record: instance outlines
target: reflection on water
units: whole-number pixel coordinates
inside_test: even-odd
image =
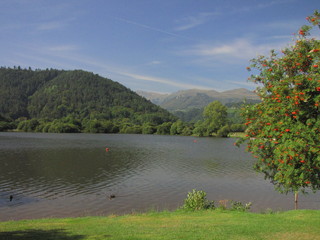
[[[248,202],[253,202],[253,210],[258,211],[268,208],[283,210],[292,209],[292,195],[282,195],[274,191],[272,184],[264,180],[262,175],[255,173],[252,169],[253,159],[243,150],[233,146],[234,139],[206,138],[198,138],[175,136],[130,135],[82,134],[0,133],[0,220],[47,217],[54,217],[115,214],[129,213],[133,211],[144,211],[152,208],[161,209],[174,209],[182,205],[187,192],[194,188],[208,192],[208,199],[218,201],[224,199],[229,199]],[[305,208],[318,209],[320,205],[319,194],[312,194],[307,197],[300,197],[301,202],[300,207]]]

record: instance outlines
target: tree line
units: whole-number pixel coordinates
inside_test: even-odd
[[[203,111],[203,116],[196,123],[182,121],[177,117],[142,97],[120,84],[111,80],[98,75],[80,70],[69,71],[52,69],[41,70],[23,69],[19,67],[9,68],[1,67],[0,72],[0,131],[16,129],[20,131],[64,133],[76,133],[80,132],[97,133],[122,133],[186,135],[209,136],[216,135],[225,136],[220,129],[224,127],[224,133],[236,129],[228,119],[226,114],[227,108],[218,102],[210,104]],[[207,122],[220,122],[209,124]],[[242,127],[237,126],[238,131]]]

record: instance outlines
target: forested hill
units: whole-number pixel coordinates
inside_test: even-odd
[[[52,127],[52,121],[61,119],[60,123],[65,123],[73,127],[85,128],[85,125],[92,125],[94,120],[100,128],[107,124],[120,129],[124,126],[129,127],[141,126],[144,124],[157,125],[176,120],[170,113],[159,107],[120,84],[111,80],[92,73],[79,70],[68,71],[51,69],[43,70],[34,70],[17,68],[13,69],[1,67],[0,72],[0,117],[7,120],[26,119],[37,119],[36,127],[28,126],[29,128],[44,127],[50,122],[48,128]],[[109,132],[105,128],[102,132]]]
[[[11,119],[16,119],[20,117],[30,117],[29,112],[28,114],[29,97],[33,95],[37,90],[47,82],[53,79],[63,72],[55,70],[37,71],[16,69],[12,69],[0,68],[0,114],[4,117]]]

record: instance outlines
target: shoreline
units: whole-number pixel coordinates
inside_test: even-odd
[[[140,210],[132,209],[131,211],[115,212],[91,214],[87,211],[77,214],[69,215],[70,214],[62,215],[54,215],[54,214],[47,216],[40,216],[15,218],[15,217],[10,218],[2,220],[0,218],[0,224],[4,222],[9,222],[14,221],[12,222],[27,221],[34,221],[50,219],[67,219],[90,218],[109,218],[110,216],[115,217],[121,217],[137,215],[145,215],[157,213],[159,214],[164,213],[180,213],[185,214],[199,212],[210,212],[214,213],[227,212],[233,213],[231,212],[248,213],[261,215],[268,214],[280,214],[293,211],[315,211],[320,213],[320,209],[300,208],[302,209],[279,209],[265,208],[258,211],[254,210],[250,208],[245,211],[243,207],[237,210],[233,209],[227,201],[225,208],[223,203],[213,209],[199,210],[188,210],[182,209],[182,205],[178,207],[174,208],[149,208],[144,210]],[[245,204],[242,203],[244,207]]]

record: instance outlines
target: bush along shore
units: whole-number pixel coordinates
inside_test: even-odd
[[[320,239],[320,211],[316,210],[295,210],[284,212],[275,212],[268,210],[263,213],[254,213],[248,212],[252,203],[244,203],[233,201],[221,200],[216,207],[215,203],[206,199],[206,192],[193,190],[189,192],[183,206],[179,209],[175,211],[150,211],[146,213],[136,213],[120,216],[113,215],[101,217],[93,217],[71,218],[26,220],[14,221],[0,222],[0,240],[19,240],[26,239],[41,240],[45,239],[50,240],[73,240],[106,239],[181,239],[187,240],[202,239],[306,239]]]

